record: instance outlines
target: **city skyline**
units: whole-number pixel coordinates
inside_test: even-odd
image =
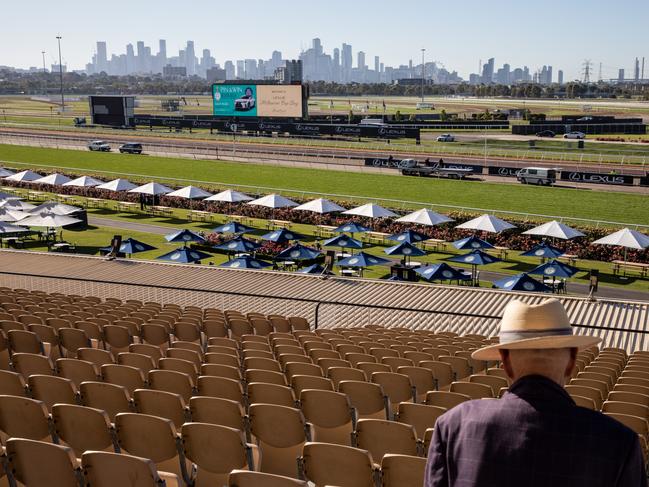
[[[548,63],[563,67],[565,81],[582,77],[582,62],[589,57],[594,63],[593,78],[597,79],[600,61],[604,78],[617,78],[619,68],[632,74],[634,59],[647,54],[634,51],[634,46],[649,45],[649,34],[640,22],[649,12],[649,5],[621,0],[614,9],[606,8],[606,15],[600,14],[607,5],[601,0],[566,3],[550,0],[541,7],[507,0],[487,6],[475,0],[466,0],[461,9],[443,8],[436,2],[402,1],[396,9],[391,2],[361,0],[354,2],[332,0],[314,16],[305,17],[304,6],[287,0],[277,0],[271,4],[255,0],[248,1],[245,27],[227,19],[227,9],[203,0],[198,0],[182,11],[170,1],[128,3],[123,0],[112,1],[109,9],[94,10],[77,0],[71,0],[62,8],[40,0],[24,4],[13,4],[4,11],[5,20],[0,41],[12,48],[0,51],[0,64],[25,68],[42,66],[41,52],[45,51],[46,65],[54,64],[58,56],[55,35],[62,35],[63,60],[72,69],[81,69],[93,53],[93,44],[96,39],[106,40],[112,52],[136,40],[143,40],[148,47],[155,45],[158,37],[166,37],[168,52],[176,52],[191,38],[197,46],[208,48],[216,60],[266,58],[274,50],[281,51],[286,59],[293,59],[310,46],[311,38],[319,37],[330,50],[345,43],[356,46],[366,54],[366,62],[372,69],[377,55],[386,66],[396,66],[411,58],[417,62],[421,48],[426,48],[427,60],[441,62],[464,78],[479,71],[478,64],[491,57],[514,66],[530,66],[531,71]],[[29,36],[25,35],[23,18],[31,18]],[[626,40],[629,36],[635,39],[630,49]]]

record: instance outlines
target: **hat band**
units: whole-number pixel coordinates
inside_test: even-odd
[[[534,330],[506,331],[500,331],[499,335],[500,343],[506,343],[519,340],[542,337],[555,336],[567,336],[572,335],[572,328],[556,328],[554,329]]]

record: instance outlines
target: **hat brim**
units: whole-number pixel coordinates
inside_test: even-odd
[[[473,352],[471,356],[474,360],[491,361],[500,360],[499,350],[504,349],[512,350],[535,349],[548,349],[571,348],[585,349],[595,345],[601,342],[601,338],[592,336],[572,335],[567,336],[555,336],[531,338],[519,340],[500,344],[496,344],[484,347]]]

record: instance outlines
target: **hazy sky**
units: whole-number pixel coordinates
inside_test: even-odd
[[[422,46],[427,49],[426,59],[439,61],[465,78],[477,70],[479,61],[495,56],[497,68],[507,61],[514,68],[526,64],[533,70],[544,64],[552,64],[555,70],[564,69],[566,81],[581,76],[581,64],[586,57],[593,61],[595,79],[601,62],[604,78],[617,77],[617,69],[623,67],[631,77],[634,57],[649,56],[649,2],[642,0],[618,0],[614,2],[599,0],[490,0],[462,0],[453,2],[433,0],[338,0],[321,1],[249,0],[241,2],[206,0],[113,0],[106,2],[70,0],[22,0],[3,4],[0,34],[0,64],[25,67],[42,65],[41,51],[45,51],[48,66],[58,58],[55,35],[62,35],[63,60],[73,69],[81,69],[91,59],[97,39],[108,41],[108,52],[124,53],[126,44],[142,40],[156,53],[158,38],[166,38],[168,55],[175,55],[188,39],[195,40],[197,54],[208,47],[219,64],[229,59],[269,58],[273,49],[281,50],[285,58],[297,57],[301,49],[309,47],[312,38],[320,36],[326,53],[345,42],[352,44],[356,64],[356,51],[364,50],[370,67],[376,54],[388,65],[406,64],[409,58],[420,59]]]

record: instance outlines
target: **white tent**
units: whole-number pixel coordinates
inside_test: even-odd
[[[196,187],[190,185],[169,193],[166,195],[172,197],[177,197],[187,199],[201,199],[206,198],[211,196],[213,194]]]
[[[32,214],[35,214],[43,212],[52,213],[58,215],[69,215],[83,210],[78,207],[50,201],[48,202],[44,202],[31,210],[27,211]]]
[[[558,221],[554,220],[526,231],[522,234],[557,238],[565,240],[584,236],[584,234]]]
[[[136,188],[136,185],[132,183],[125,179],[119,178],[103,184],[97,186],[97,189],[103,189],[116,192],[124,191],[128,191],[132,189]]]
[[[24,233],[28,231],[28,229],[18,226],[5,223],[0,223],[0,234],[7,234]]]
[[[271,194],[249,202],[246,204],[257,206],[261,206],[275,209],[279,208],[294,207],[298,206],[298,204],[291,200],[280,195],[276,194]]]
[[[168,187],[156,182],[151,182],[144,185],[129,190],[130,193],[137,193],[149,195],[161,195],[170,193],[174,190]]]
[[[372,203],[368,203],[368,204],[357,207],[343,212],[343,214],[362,216],[372,218],[383,218],[394,217],[398,215],[391,211],[384,208],[379,205]]]
[[[628,228],[623,228],[623,229],[597,240],[591,243],[594,245],[601,245],[618,246],[624,248],[624,261],[626,264],[627,258],[627,250],[629,249],[642,250],[649,247],[649,236]],[[626,273],[626,266],[623,272]]]
[[[226,190],[216,194],[205,199],[205,201],[211,201],[224,202],[235,203],[247,201],[251,201],[255,198],[250,197],[250,196],[240,192],[232,190]]]
[[[23,220],[21,220],[20,225],[30,227],[39,227],[56,228],[79,223],[82,221],[65,215],[59,215],[47,212],[41,212],[39,213],[33,214]]]
[[[4,178],[11,181],[24,182],[31,182],[40,179],[42,176],[39,174],[29,170],[26,170],[6,177]]]
[[[59,186],[64,184],[72,180],[66,176],[56,173],[54,173],[49,175],[45,176],[33,181],[33,183],[38,184],[55,185]]]
[[[0,222],[11,222],[9,223],[17,222],[29,216],[29,213],[17,210],[10,209],[0,208]]]
[[[11,200],[4,200],[0,201],[0,208],[7,209],[22,211],[28,211],[34,209],[36,206],[30,203],[25,202],[20,200],[13,199]]]
[[[433,226],[454,221],[454,220],[444,215],[440,214],[428,209],[423,208],[395,220],[396,222],[420,224],[421,225]]]
[[[303,204],[294,208],[295,211],[307,211],[322,214],[345,211],[345,208],[327,199],[320,198]]]
[[[13,171],[3,168],[0,168],[0,178],[4,178],[12,175],[15,174]]]
[[[457,226],[455,228],[489,232],[492,233],[498,233],[510,229],[515,228],[515,226],[507,222],[492,215],[485,214]]]
[[[89,176],[83,176],[67,182],[63,184],[63,186],[84,187],[93,187],[98,186],[104,184],[104,182]]]

